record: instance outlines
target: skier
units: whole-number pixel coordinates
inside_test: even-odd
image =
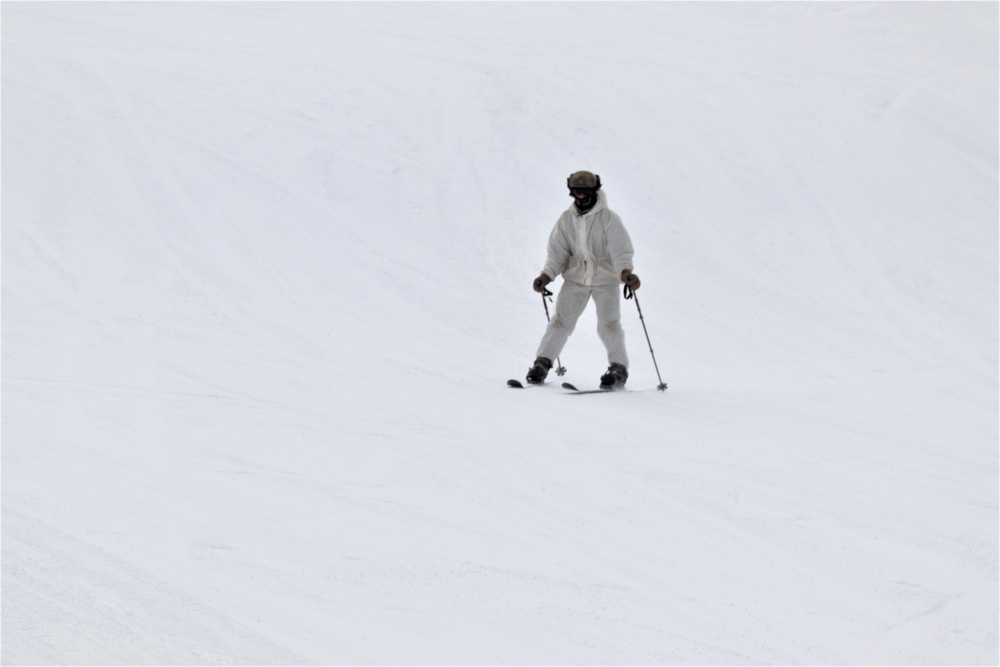
[[[533,282],[533,290],[544,294],[547,285],[561,274],[564,279],[556,301],[555,315],[547,326],[537,351],[535,360],[526,377],[527,383],[542,384],[552,366],[552,360],[558,357],[591,297],[595,300],[598,323],[598,334],[606,349],[610,366],[600,380],[601,389],[620,389],[627,381],[629,364],[620,316],[619,284],[624,283],[636,291],[640,286],[640,279],[632,273],[633,245],[619,216],[609,209],[599,176],[588,171],[577,171],[569,176],[567,183],[573,203],[558,219],[549,237],[546,263],[541,273]]]

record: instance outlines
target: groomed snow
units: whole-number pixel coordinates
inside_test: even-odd
[[[998,664],[998,3],[2,3],[2,654],[8,664]],[[564,178],[575,169],[595,170],[635,241],[640,304],[667,390],[662,393],[634,303],[622,303],[632,363],[629,393],[573,397],[555,386],[515,392],[504,381],[524,375],[545,325],[541,300],[531,289],[553,221],[568,204]],[[562,356],[571,383],[593,387],[607,363],[588,311]]]

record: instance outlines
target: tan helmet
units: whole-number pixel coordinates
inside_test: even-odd
[[[588,171],[577,171],[570,175],[567,180],[567,186],[571,189],[582,189],[595,190],[600,189],[601,185],[600,176]]]

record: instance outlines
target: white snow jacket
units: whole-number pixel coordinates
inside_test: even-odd
[[[589,286],[620,283],[622,270],[633,270],[633,247],[629,236],[619,216],[608,208],[606,195],[603,190],[598,190],[598,201],[590,211],[581,216],[574,202],[558,219],[550,235],[547,248],[547,260],[542,272],[554,279],[562,273],[563,279]]]

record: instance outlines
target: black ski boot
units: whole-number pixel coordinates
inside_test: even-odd
[[[543,383],[549,371],[552,367],[552,363],[550,359],[542,357],[537,357],[532,366],[529,370],[526,377],[526,382],[533,384],[539,384]]]
[[[608,390],[614,390],[621,389],[625,384],[628,378],[628,371],[623,365],[616,363],[612,363],[609,367],[608,371],[601,377],[600,384],[601,389]]]

